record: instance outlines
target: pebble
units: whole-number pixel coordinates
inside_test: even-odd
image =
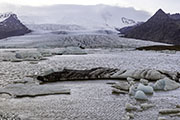
[[[173,114],[169,116],[173,117],[180,117],[180,113],[176,113],[178,114]]]
[[[22,62],[24,60],[20,59],[15,59],[11,60],[11,62]]]
[[[180,113],[180,109],[176,108],[177,109],[163,109],[159,110],[159,113],[162,114],[171,114]]]
[[[129,113],[128,111],[127,116],[131,117],[130,118],[130,119],[134,119],[134,114],[133,113]]]
[[[33,64],[38,64],[38,61],[31,61],[28,63]]]
[[[126,111],[133,111],[137,110],[137,107],[129,103],[126,103],[125,108]]]
[[[126,116],[121,119],[122,120],[130,120],[130,117],[126,115]]]
[[[168,120],[164,117],[158,117],[158,120]]]
[[[111,87],[113,87],[117,89],[128,91],[130,87],[131,86],[127,83],[129,82],[119,82],[121,83],[116,83],[116,84]]]
[[[143,110],[146,110],[155,106],[156,105],[152,104],[145,103],[140,105]]]
[[[112,89],[112,93],[115,94],[128,94],[128,92],[126,91],[121,90],[117,89]]]

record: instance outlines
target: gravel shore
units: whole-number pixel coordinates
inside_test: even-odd
[[[54,95],[31,98],[24,98],[18,99],[10,98],[6,95],[1,95],[0,100],[1,104],[0,105],[1,110],[5,113],[11,113],[16,115],[22,119],[27,120],[94,120],[115,120],[120,119],[126,114],[125,107],[125,103],[131,103],[137,105],[141,104],[127,95],[113,95],[111,86],[105,83],[109,81],[78,81],[74,82],[63,82],[57,83],[71,89],[71,95]],[[180,52],[170,53],[166,51],[164,52],[142,51],[136,51],[126,50],[128,51],[116,50],[98,50],[99,52],[94,53],[91,50],[88,52],[92,54],[82,55],[64,55],[48,57],[47,60],[40,61],[36,64],[31,64],[30,61],[17,62],[13,62],[5,61],[0,62],[1,69],[0,70],[0,82],[1,86],[4,86],[13,82],[13,81],[17,81],[36,74],[41,74],[45,71],[52,68],[65,68],[63,67],[74,69],[88,69],[96,67],[106,67],[124,69],[150,69],[174,71],[180,71],[180,59],[179,61]],[[134,120],[155,120],[159,117],[158,110],[164,108],[174,108],[176,104],[180,104],[179,100],[180,98],[180,89],[168,92],[157,92],[148,102],[156,105],[156,106],[145,111],[138,112],[134,112]],[[178,117],[172,117],[170,118],[166,117],[170,120],[178,120]],[[110,83],[115,80],[109,80]]]
[[[131,103],[139,106],[142,102],[136,102],[136,100],[129,97],[129,95],[113,95],[110,90],[112,89],[110,85],[106,84],[106,82],[117,82],[119,81],[109,80],[107,81],[89,81],[83,82],[79,81],[73,82],[65,82],[57,83],[63,85],[66,87],[71,88],[71,95],[54,95],[42,97],[30,98],[14,99],[10,99],[0,98],[1,103],[0,105],[1,109],[5,112],[17,113],[19,118],[26,120],[83,120],[115,120],[120,119],[126,114],[125,107],[125,103]],[[155,120],[159,117],[158,110],[164,108],[171,108],[176,106],[176,104],[180,104],[179,100],[180,98],[179,94],[180,89],[174,91],[168,92],[159,92],[154,94],[154,95],[147,103],[155,104],[157,106],[144,111],[134,112],[134,120]],[[167,120],[178,120],[178,117],[174,117]]]

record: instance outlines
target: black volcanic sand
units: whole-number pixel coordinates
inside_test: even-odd
[[[180,45],[167,46],[165,45],[156,45],[154,46],[148,46],[136,48],[136,50],[151,50],[158,51],[167,50],[180,51]]]

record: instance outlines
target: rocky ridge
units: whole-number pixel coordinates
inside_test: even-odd
[[[157,42],[159,42],[173,44],[179,45],[180,43],[180,31],[179,33],[180,25],[180,21],[177,16],[173,15],[166,14],[162,9],[159,9],[148,21],[140,25],[134,27],[130,27],[130,29],[126,30],[124,33],[124,37],[131,38],[146,40]]]
[[[29,30],[26,26],[22,24],[20,20],[18,18],[16,14],[10,13],[6,13],[8,14],[1,14],[0,17],[0,39],[1,39],[13,36],[18,36],[26,34],[31,32],[31,30]]]

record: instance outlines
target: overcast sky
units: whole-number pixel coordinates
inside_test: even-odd
[[[0,0],[0,4],[2,5],[4,3],[9,3],[14,5],[18,4],[20,5],[37,6],[51,5],[58,4],[71,4],[88,5],[104,4],[111,5],[117,5],[123,7],[133,7],[138,10],[144,10],[150,12],[151,14],[158,10],[160,7],[168,13],[180,13],[180,9],[179,4],[180,6],[180,0]]]

